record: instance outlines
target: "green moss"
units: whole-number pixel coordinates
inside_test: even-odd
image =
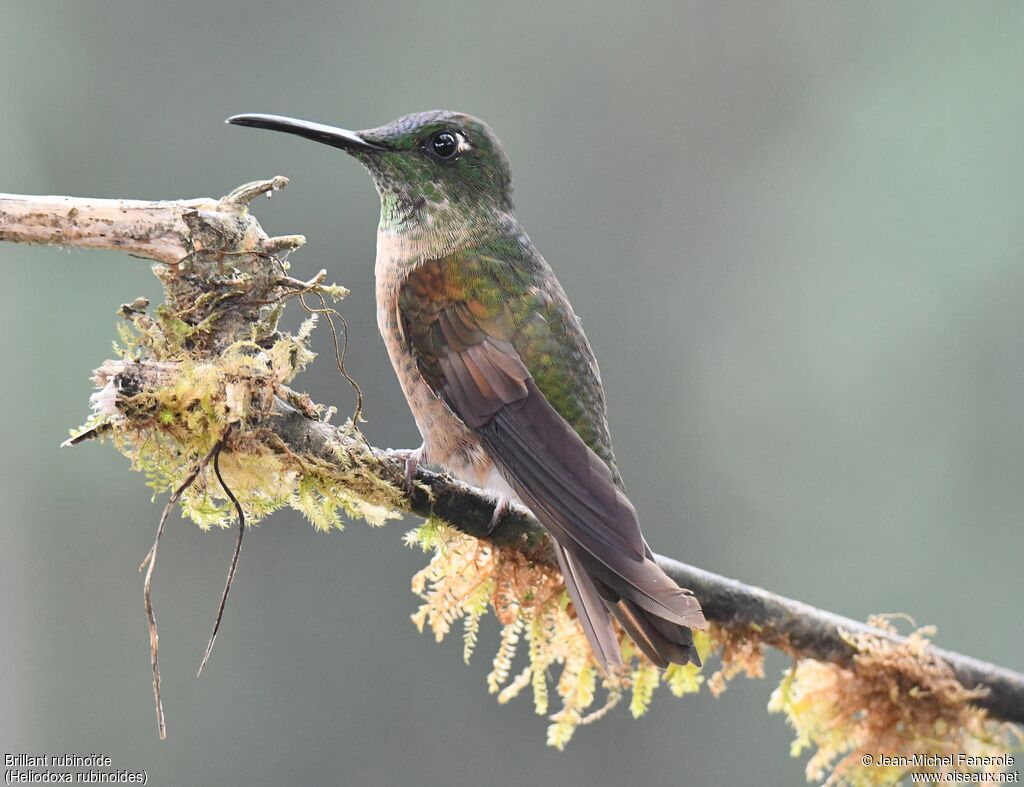
[[[211,292],[201,294],[185,314],[162,305],[150,316],[139,310],[124,310],[115,347],[124,363],[110,362],[96,371],[102,408],[72,435],[103,427],[117,449],[131,460],[133,468],[142,473],[155,496],[175,490],[220,440],[227,440],[218,459],[222,477],[242,506],[249,524],[255,524],[286,505],[304,514],[318,531],[342,530],[344,516],[380,526],[391,517],[402,493],[364,466],[365,460],[336,451],[336,462],[319,464],[293,454],[269,437],[266,426],[274,411],[275,398],[293,399],[297,396],[285,387],[316,357],[308,346],[318,318],[312,313],[294,335],[275,332],[283,304],[272,305],[258,322],[247,327],[248,334],[214,353],[202,339],[221,318],[232,298]],[[228,526],[237,514],[213,468],[206,465],[180,499],[181,513],[203,529]],[[348,291],[336,285],[322,285],[312,291],[335,299]],[[188,318],[193,311],[208,314],[195,326]],[[299,394],[314,412],[327,413]]]

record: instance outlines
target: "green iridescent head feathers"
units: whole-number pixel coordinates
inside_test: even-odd
[[[445,111],[435,111],[408,115],[378,128],[357,132],[361,138],[383,149],[354,150],[353,155],[362,162],[374,179],[386,209],[391,206],[395,223],[427,220],[437,209],[473,212],[508,211],[512,210],[510,167],[502,145],[491,129],[481,121],[468,115]]]
[[[507,157],[499,140],[485,123],[469,115],[448,111],[431,111],[404,116],[382,126],[356,132],[331,126],[274,115],[248,114],[231,117],[228,123],[290,133],[344,150],[359,160],[373,176],[382,200],[382,221],[393,226],[429,224],[441,214],[448,222],[461,216],[470,220],[482,214],[507,213],[512,211],[510,170]]]

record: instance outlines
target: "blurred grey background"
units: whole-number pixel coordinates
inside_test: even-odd
[[[254,208],[269,232],[307,234],[308,246],[292,258],[299,277],[323,268],[353,291],[343,308],[352,328],[350,366],[368,395],[368,435],[378,444],[412,448],[418,437],[375,329],[372,281],[377,201],[369,178],[340,152],[291,138],[224,126],[226,115],[259,110],[361,128],[423,108],[457,108],[486,118],[507,143],[522,220],[571,295],[601,362],[621,469],[655,549],[856,618],[898,610],[939,626],[938,643],[1021,670],[1020,622],[1024,441],[1022,356],[1024,123],[1024,7],[1015,2],[611,3],[349,2],[5,3],[0,86],[0,189],[10,192],[149,198],[218,196],[247,180],[285,173],[292,186]],[[483,683],[497,641],[487,628],[472,666],[463,666],[458,636],[440,647],[412,627],[409,579],[425,557],[400,545],[407,523],[321,535],[290,511],[272,517],[248,537],[217,649],[202,679],[194,676],[221,589],[234,534],[202,531],[174,516],[162,545],[156,592],[169,740],[157,741],[138,564],[151,542],[159,510],[141,479],[110,446],[56,447],[87,414],[90,369],[109,356],[118,303],[159,292],[145,262],[117,254],[1,246],[0,333],[3,349],[0,546],[0,744],[4,751],[105,752],[121,767],[148,768],[152,784],[694,785],[803,783],[803,762],[787,756],[792,732],[764,706],[786,662],[774,655],[766,681],[737,680],[720,700],[659,694],[649,715],[635,722],[624,709],[578,734],[565,754],[548,749],[528,698],[498,707]],[[297,385],[348,412],[353,398],[330,361],[327,332],[319,332],[320,361]]]

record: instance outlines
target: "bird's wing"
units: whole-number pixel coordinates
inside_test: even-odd
[[[600,382],[579,371],[584,363],[596,378],[596,366],[582,336],[565,335],[565,320],[576,321],[559,290],[538,286],[538,281],[507,280],[518,273],[498,259],[478,257],[429,261],[410,274],[398,297],[403,334],[425,380],[450,409],[479,435],[493,461],[526,504],[564,547],[614,591],[661,618],[684,625],[702,622],[697,602],[652,563],[634,509],[606,461],[580,436],[596,430],[606,435],[602,397],[600,412],[579,414],[574,412]]]

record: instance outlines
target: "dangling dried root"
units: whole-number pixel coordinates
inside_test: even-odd
[[[160,518],[155,539],[152,546],[139,567],[139,571],[146,569],[144,584],[144,602],[149,630],[154,694],[159,735],[161,740],[166,740],[166,725],[161,696],[161,681],[158,656],[159,641],[156,621],[152,603],[152,580],[156,562],[158,546],[167,520],[177,502],[211,460],[220,450],[223,441],[218,441],[209,452],[186,477],[170,496]]]
[[[233,554],[230,562],[225,586],[219,604],[212,632],[197,673],[197,678],[201,675],[212,651],[222,619],[228,595],[232,585],[237,566],[246,524],[243,508],[221,474],[219,460],[223,440],[214,453],[213,461],[215,473],[219,482],[235,508],[239,525],[238,532]]]

